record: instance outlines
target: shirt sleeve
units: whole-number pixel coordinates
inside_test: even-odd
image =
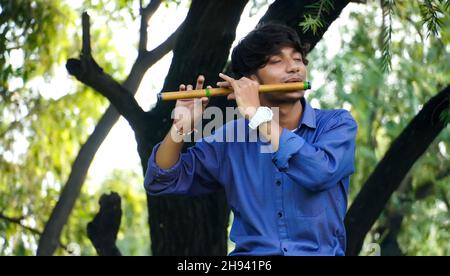
[[[151,154],[148,160],[148,165],[144,180],[144,186],[147,192],[151,195],[178,194],[189,195],[199,195],[215,191],[222,187],[219,183],[223,143],[215,142],[213,135],[197,141],[194,146],[189,147],[185,153],[181,153],[180,157],[175,165],[167,169],[162,169],[156,164],[155,157],[161,142],[154,146]]]
[[[348,111],[342,110],[330,119],[324,129],[315,142],[311,144],[305,141],[305,139],[288,130],[283,128],[280,138],[278,150],[272,154],[272,160],[277,168],[288,175],[292,180],[308,189],[312,191],[320,191],[328,189],[338,184],[338,181],[354,172],[355,141],[357,129],[357,124],[351,115]]]

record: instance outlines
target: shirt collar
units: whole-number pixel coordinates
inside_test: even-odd
[[[310,105],[307,100],[303,97],[300,100],[303,107],[303,113],[298,127],[300,128],[302,124],[304,124],[309,127],[315,129],[316,127],[316,120],[315,111]]]

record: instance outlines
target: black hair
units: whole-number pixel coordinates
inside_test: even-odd
[[[267,63],[270,57],[274,55],[280,54],[282,48],[288,46],[293,48],[301,53],[304,64],[307,65],[308,61],[306,58],[307,48],[302,44],[296,31],[288,26],[278,23],[271,22],[260,24],[252,31],[239,41],[238,45],[233,49],[231,59],[231,68],[233,73],[236,78],[246,77],[256,73],[258,69],[264,67]]]

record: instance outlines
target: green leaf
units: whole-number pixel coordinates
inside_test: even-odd
[[[330,13],[330,12],[334,7],[332,0],[321,0],[306,6],[307,11],[304,15],[303,22],[298,23],[304,33],[311,31],[314,35],[318,35],[317,34],[318,29],[323,28],[325,23],[324,18],[325,15]]]

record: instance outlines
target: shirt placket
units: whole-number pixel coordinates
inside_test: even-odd
[[[277,227],[280,240],[284,240],[288,239],[287,231],[287,227],[286,223],[284,203],[283,190],[284,189],[282,173],[277,170],[276,170],[275,174],[274,185],[276,197],[276,211],[275,209],[277,220]]]

